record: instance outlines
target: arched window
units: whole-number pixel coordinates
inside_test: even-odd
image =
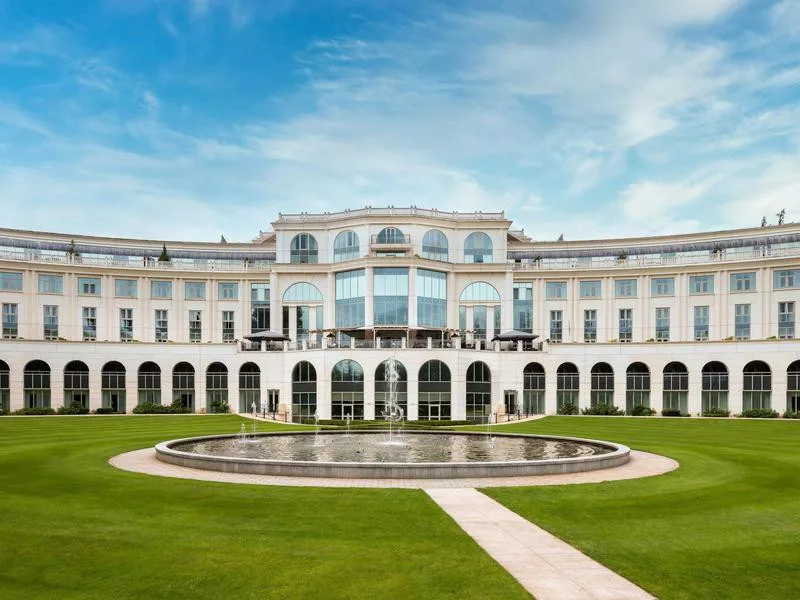
[[[493,261],[493,247],[491,239],[485,232],[473,232],[468,235],[465,241],[464,258],[464,263],[489,263]]]
[[[388,401],[390,393],[394,390],[396,401],[402,410],[403,414],[407,416],[407,398],[408,380],[406,368],[401,362],[395,360],[394,362],[397,378],[392,391],[392,383],[390,379],[389,358],[378,365],[375,374],[375,419],[383,419],[388,412]]]
[[[126,413],[126,394],[125,390],[126,386],[126,369],[119,361],[110,361],[103,366],[101,372],[101,383],[102,407],[111,410],[116,413]]]
[[[339,262],[359,258],[360,251],[359,246],[359,239],[357,234],[353,231],[348,230],[339,233],[336,237],[334,243],[334,262]]]
[[[613,394],[614,390],[614,375],[613,368],[607,363],[601,362],[594,365],[591,370],[591,379],[590,402],[593,407],[602,405],[613,406],[614,404]]]
[[[26,364],[24,371],[24,395],[26,408],[43,407],[49,408],[51,404],[51,390],[50,386],[51,370],[49,366],[46,362],[39,360],[33,360]]]
[[[206,374],[206,409],[207,413],[228,413],[228,369],[222,362],[213,362],[207,367]]]
[[[138,370],[138,395],[137,400],[139,405],[147,403],[157,404],[161,404],[161,369],[156,363],[149,361],[141,364]]]
[[[466,419],[479,422],[486,422],[491,412],[491,375],[489,367],[484,362],[476,361],[468,366],[466,377]]]
[[[475,340],[487,340],[490,324],[495,334],[500,332],[501,314],[500,296],[496,288],[487,282],[479,281],[466,285],[460,294],[459,315],[459,328],[462,332],[462,336],[466,332],[471,332]],[[468,317],[471,311],[471,319]]]
[[[252,362],[247,362],[240,367],[239,374],[239,412],[244,413],[251,412],[254,404],[257,410],[261,409],[260,392],[260,383],[261,375],[259,366]]]
[[[376,237],[376,244],[406,244],[406,237],[400,229],[395,227],[386,227],[380,231]]]
[[[771,409],[771,371],[769,366],[765,362],[756,360],[748,363],[743,370],[744,381],[743,392],[743,410],[762,409]]]
[[[314,304],[323,302],[323,298],[318,288],[312,284],[307,282],[297,282],[288,287],[283,294],[283,303],[310,303]]]
[[[662,411],[676,410],[683,414],[688,414],[688,400],[689,378],[688,371],[685,365],[679,362],[670,362],[664,367],[663,374],[663,384]]]
[[[718,410],[723,411],[728,411],[728,401],[729,379],[727,367],[722,363],[718,361],[713,361],[706,364],[702,370],[702,389],[701,393],[702,405],[702,413]]]
[[[787,397],[786,410],[790,412],[796,412],[800,411],[800,359],[791,363],[787,369]]]
[[[315,367],[310,363],[306,361],[301,361],[294,366],[292,373],[292,420],[295,422],[303,422],[309,420],[313,420],[314,416],[317,412],[317,377]]]
[[[439,230],[433,229],[426,232],[423,237],[422,248],[422,257],[426,259],[441,261],[448,261],[448,242],[446,236]]]
[[[0,359],[0,412],[7,413],[10,411],[10,370],[8,364],[4,361]]]
[[[577,414],[579,405],[579,373],[578,369],[572,362],[563,363],[558,367],[556,375],[557,379],[557,407],[559,414]]]
[[[444,362],[437,360],[429,360],[421,366],[418,376],[418,394],[419,420],[451,420],[451,374],[449,368]]]
[[[487,282],[481,281],[468,284],[464,287],[460,295],[460,302],[500,302],[500,295],[496,288]]]
[[[295,236],[290,243],[290,262],[295,264],[318,263],[318,245],[316,239],[310,234],[306,233],[302,233]]]
[[[193,366],[187,362],[180,362],[173,368],[173,396],[172,401],[173,405],[177,403],[184,408],[194,412],[195,388],[195,370]]]
[[[544,414],[545,410],[545,371],[543,366],[535,361],[526,365],[523,371],[523,411],[526,416],[532,414]]]
[[[355,420],[364,420],[364,376],[363,369],[359,363],[348,358],[335,364],[331,373],[332,419],[339,420],[349,417]]]
[[[65,366],[64,373],[64,406],[67,407],[79,406],[84,409],[89,410],[89,369],[87,365],[81,361],[71,361]]]
[[[636,406],[650,407],[650,375],[649,368],[643,362],[634,362],[629,365],[626,372],[626,412],[628,415],[632,414]]]

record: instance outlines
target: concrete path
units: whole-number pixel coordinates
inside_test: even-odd
[[[642,600],[655,598],[648,593],[549,533],[531,523],[475,489],[448,489],[426,489],[436,503],[442,508],[491,556],[531,593],[538,600]]]
[[[159,476],[244,484],[295,486],[391,488],[459,488],[529,486],[595,483],[661,475],[679,467],[676,461],[663,456],[632,450],[630,461],[623,465],[606,469],[577,473],[516,477],[445,479],[346,479],[299,477],[228,473],[177,466],[159,461],[152,447],[113,456],[109,461],[112,466],[123,470]]]

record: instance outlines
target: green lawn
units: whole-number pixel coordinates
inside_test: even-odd
[[[532,422],[499,426],[502,431],[572,435],[617,441],[638,449],[667,455],[682,463],[679,470],[659,477],[601,484],[531,488],[496,488],[483,491],[526,518],[567,541],[662,599],[800,599],[800,422],[697,419],[651,419],[554,417]]]
[[[143,417],[72,417],[0,418],[0,598],[116,599],[191,598],[245,599],[250,598],[525,598],[527,593],[421,491],[294,488],[224,484],[162,478],[119,471],[106,464],[108,458],[123,451],[149,446],[160,440],[196,434],[238,431],[241,420],[234,416],[147,416]]]

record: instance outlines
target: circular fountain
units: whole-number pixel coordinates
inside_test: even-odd
[[[630,459],[630,448],[608,442],[565,437],[461,432],[421,431],[389,434],[389,430],[345,433],[339,431],[262,433],[253,435],[244,440],[240,434],[197,437],[160,443],[156,447],[157,458],[161,461],[186,467],[236,473],[306,477],[406,479],[507,477],[583,472],[622,465]]]

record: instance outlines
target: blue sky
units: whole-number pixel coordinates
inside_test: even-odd
[[[800,220],[800,0],[607,0],[525,1],[249,0],[0,0],[0,224],[7,227],[166,239],[246,241],[265,228],[278,213],[391,205],[486,211],[502,209],[534,239],[593,238],[753,226],[786,207],[789,220]]]

